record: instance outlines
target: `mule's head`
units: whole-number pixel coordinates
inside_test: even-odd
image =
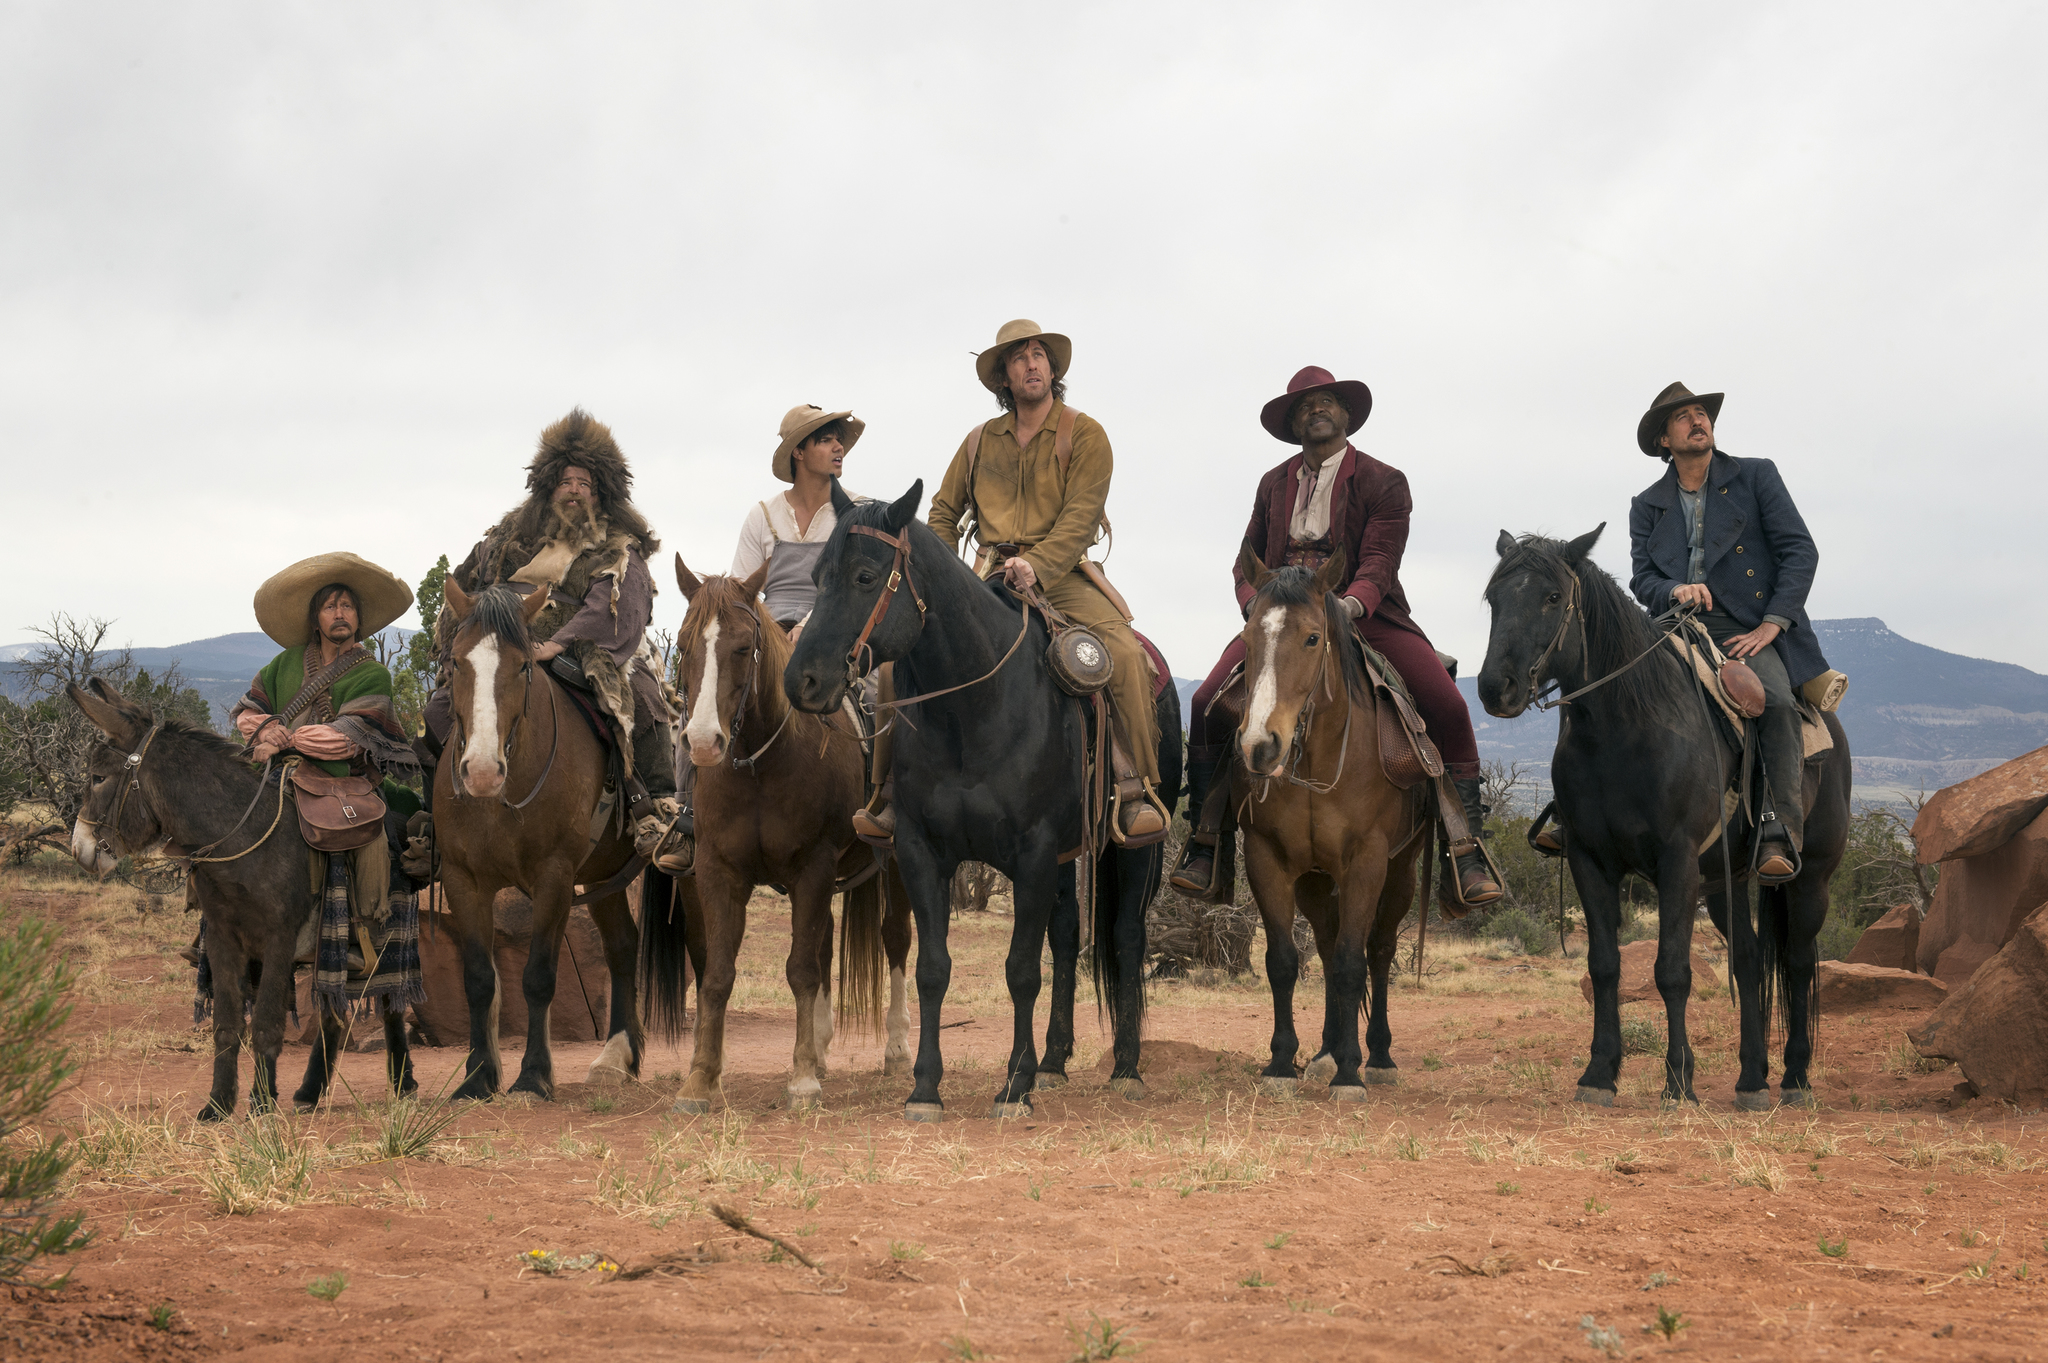
[[[1333,556],[1314,574],[1302,567],[1267,568],[1247,540],[1240,551],[1240,568],[1255,591],[1244,630],[1246,695],[1245,714],[1237,735],[1240,760],[1253,776],[1272,776],[1285,761],[1301,712],[1319,687],[1335,698],[1344,698],[1341,668],[1332,652],[1351,624],[1333,594],[1348,578],[1342,555]]]
[[[119,858],[161,844],[166,836],[147,800],[118,798],[137,776],[135,757],[153,726],[150,711],[129,701],[99,677],[93,677],[86,688],[68,683],[66,694],[103,737],[88,753],[86,794],[72,830],[71,852],[86,870],[105,877],[114,870]]]
[[[1519,539],[1502,529],[1495,545],[1500,560],[1484,592],[1492,617],[1486,657],[1475,680],[1478,696],[1488,714],[1511,719],[1524,712],[1541,686],[1555,677],[1558,666],[1577,662],[1579,647],[1577,632],[1563,628],[1574,603],[1582,599],[1576,575],[1606,524],[1566,543],[1529,534]],[[1531,677],[1532,670],[1540,669],[1546,675]]]
[[[769,569],[765,562],[744,581],[720,575],[700,580],[690,573],[679,554],[675,561],[677,581],[690,605],[677,637],[679,685],[688,705],[684,734],[694,766],[711,767],[725,760],[747,699],[758,694],[761,675],[774,676],[763,666],[763,647],[771,630],[781,638],[780,627],[761,618],[754,604]]]
[[[823,715],[839,707],[847,688],[848,658],[878,601],[890,590],[896,555],[889,544],[870,535],[850,533],[857,524],[895,535],[914,525],[924,489],[921,478],[895,503],[854,503],[834,480],[832,494],[837,523],[813,571],[819,594],[782,678],[786,696],[798,709]],[[921,632],[923,619],[906,583],[900,583],[856,661],[861,672],[876,663],[898,659],[908,653]]]
[[[510,586],[492,586],[472,596],[451,578],[445,583],[443,612],[453,633],[454,674],[451,685],[452,710],[464,741],[454,759],[453,780],[463,793],[480,799],[502,795],[507,777],[512,718],[522,712],[529,686],[532,646],[528,626],[548,602],[548,590],[539,587],[523,599]]]

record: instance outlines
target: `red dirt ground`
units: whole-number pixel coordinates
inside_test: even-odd
[[[557,1102],[469,1105],[425,1158],[379,1161],[369,1144],[385,1112],[379,1055],[349,1055],[343,1069],[356,1094],[285,1126],[314,1167],[297,1193],[267,1187],[245,1114],[220,1129],[191,1122],[207,1084],[206,1036],[190,1029],[190,970],[169,953],[190,931],[178,917],[139,919],[127,891],[0,881],[0,920],[33,913],[62,922],[84,976],[70,1030],[86,1066],[49,1117],[87,1145],[73,1196],[99,1233],[62,1292],[0,1300],[0,1360],[188,1357],[472,1359],[694,1357],[1070,1359],[1106,1356],[1104,1331],[1156,1358],[1613,1356],[2039,1358],[2048,1255],[2043,1120],[1979,1101],[1956,1106],[1953,1071],[1923,1074],[1897,1047],[1908,1017],[1827,1018],[1823,1027],[1820,1114],[1733,1111],[1733,1026],[1724,995],[1694,1002],[1702,1110],[1660,1112],[1656,1058],[1630,1055],[1615,1110],[1568,1102],[1591,1028],[1574,961],[1498,958],[1433,939],[1427,985],[1399,987],[1392,1011],[1401,1082],[1353,1108],[1307,1082],[1290,1102],[1255,1095],[1271,1014],[1261,982],[1155,985],[1147,1031],[1149,1099],[1134,1105],[1108,1093],[1093,1062],[1104,1043],[1086,1014],[1073,1086],[1041,1097],[1033,1119],[996,1124],[985,1115],[1009,1038],[999,967],[1010,921],[997,913],[956,919],[945,1124],[907,1125],[899,1115],[908,1080],[881,1078],[879,1041],[840,1035],[821,1111],[778,1108],[793,1016],[780,975],[787,909],[757,898],[731,1037],[724,1112],[692,1119],[666,1113],[688,1052],[659,1042],[647,1057],[648,1084],[617,1091],[564,1082]],[[819,1264],[817,1272],[715,1220],[710,1204],[727,1204]],[[436,1049],[416,1055],[423,1085],[437,1087],[461,1057]],[[603,1256],[595,1267],[540,1273],[524,1255]],[[1322,1002],[1313,978],[1297,998],[1298,1026],[1312,1037]],[[596,1046],[559,1050],[557,1076],[579,1081]],[[253,1211],[219,1209],[237,1168]],[[1685,1322],[1670,1342],[1650,1329],[1662,1309]],[[338,1273],[347,1285],[331,1303],[307,1287]]]

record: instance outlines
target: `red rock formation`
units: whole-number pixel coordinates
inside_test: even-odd
[[[2048,1103],[2048,907],[2029,916],[2012,939],[1908,1037],[1922,1055],[1953,1060],[1979,1093],[2034,1109]]]
[[[1822,961],[1817,970],[1818,999],[1823,1015],[1902,1009],[1925,1013],[1942,1004],[1949,992],[1938,980],[1912,971],[1854,962]]]
[[[1898,905],[1866,928],[1846,958],[1849,962],[1911,971],[1917,969],[1917,950],[1921,923],[1918,908],[1913,905]]]
[[[1621,962],[1620,1003],[1662,1002],[1653,978],[1658,944],[1653,938],[1622,945],[1620,949]],[[1695,952],[1691,957],[1694,996],[1706,996],[1722,987],[1721,976]],[[1593,985],[1589,974],[1582,976],[1580,988],[1588,1003],[1593,1002]]]
[[[1944,953],[1961,942],[1972,941],[1994,950],[2010,941],[2026,917],[2048,900],[2048,814],[2042,814],[1997,848],[1972,857],[1944,862],[1934,904],[1920,930],[1916,962],[1919,969],[1933,974]]]
[[[1974,857],[1996,850],[2048,809],[2048,747],[2044,747],[1941,790],[1927,800],[1915,820],[1912,831],[1921,865]]]

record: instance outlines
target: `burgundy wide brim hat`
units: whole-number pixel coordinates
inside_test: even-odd
[[[1285,393],[1267,403],[1261,411],[1261,423],[1268,432],[1285,443],[1298,446],[1302,443],[1291,431],[1290,418],[1294,405],[1304,394],[1327,390],[1336,394],[1350,416],[1347,436],[1355,433],[1367,421],[1372,405],[1372,396],[1367,384],[1353,380],[1338,381],[1329,371],[1311,365],[1302,369],[1290,380]]]

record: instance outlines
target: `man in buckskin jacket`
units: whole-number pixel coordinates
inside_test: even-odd
[[[646,639],[656,589],[647,562],[660,541],[630,500],[632,473],[609,428],[578,408],[546,429],[527,471],[528,498],[501,519],[451,575],[467,593],[506,583],[522,594],[545,590],[551,600],[530,625],[535,662],[547,664],[566,653],[621,732],[630,734],[628,796],[635,818],[635,852],[658,860],[676,838],[677,807],[672,713],[662,687],[659,663]],[[425,707],[430,747],[437,755],[451,725],[446,651],[453,639],[441,639],[443,681]]]

